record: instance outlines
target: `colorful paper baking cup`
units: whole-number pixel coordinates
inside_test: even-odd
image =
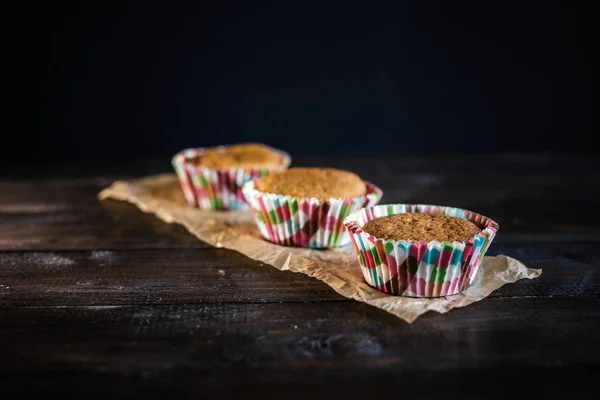
[[[363,207],[369,207],[378,203],[382,196],[382,191],[373,184],[366,182],[366,194],[360,197],[348,198],[331,198],[327,200],[320,200],[316,198],[302,198],[262,192],[256,189],[253,182],[249,182],[244,185],[242,190],[246,200],[250,205],[260,232],[265,239],[271,242],[282,245],[320,249],[343,246],[348,244],[350,239],[343,225],[344,218],[353,212]]]
[[[364,279],[371,286],[387,294],[414,297],[437,297],[457,294],[469,287],[473,282],[482,260],[499,227],[496,222],[479,214],[458,208],[443,206],[415,204],[392,204],[364,208],[350,215],[343,222],[350,236],[355,249]],[[470,242],[424,241],[399,241],[375,237],[362,230],[363,226],[372,219],[401,213],[427,213],[447,215],[469,220],[482,230]]]
[[[209,168],[201,165],[196,165],[193,161],[204,153],[209,148],[194,148],[181,151],[172,158],[172,164],[176,172],[182,187],[187,202],[191,205],[204,210],[243,210],[248,208],[241,191],[242,185],[248,181],[265,176],[270,172],[286,170],[291,161],[289,154],[281,150],[273,149],[280,157],[280,164],[271,168],[239,168],[227,167],[216,169]],[[228,146],[220,146],[213,149],[224,149]]]

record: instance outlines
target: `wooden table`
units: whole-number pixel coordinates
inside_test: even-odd
[[[504,398],[529,392],[549,396],[564,388],[574,394],[598,389],[600,358],[600,157],[591,155],[540,155],[377,159],[295,159],[295,165],[327,165],[350,169],[379,184],[385,192],[384,202],[416,202],[460,206],[488,215],[500,223],[500,231],[488,254],[507,254],[544,271],[540,279],[507,285],[479,303],[444,314],[428,313],[411,325],[380,310],[341,297],[323,283],[303,275],[279,271],[231,251],[212,248],[194,238],[181,227],[162,222],[128,204],[112,201],[98,202],[95,195],[114,180],[170,171],[168,161],[119,165],[111,162],[3,169],[0,188],[0,398],[53,395],[94,397],[193,398],[211,397],[306,398],[437,396],[469,398]]]

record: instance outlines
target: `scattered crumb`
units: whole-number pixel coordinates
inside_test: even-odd
[[[0,210],[4,213],[28,213],[35,214],[47,212],[47,213],[52,212],[66,210],[68,207],[64,204],[48,204],[39,203],[35,204],[4,204],[0,206]]]
[[[52,267],[56,267],[56,266],[60,267],[72,265],[75,263],[72,259],[62,256],[57,255],[52,253],[40,253],[38,254],[34,254],[30,255],[30,259],[32,263],[39,263],[46,266]]]
[[[17,273],[21,273],[24,271],[42,270],[49,271],[60,271],[76,263],[73,259],[69,258],[49,252],[33,253],[21,254],[8,254],[3,259],[3,264],[2,266],[6,272]]]
[[[218,272],[219,275],[224,276],[225,276],[225,271],[223,269],[219,269]]]
[[[114,263],[117,261],[118,257],[114,252],[105,250],[102,250],[98,251],[92,251],[90,255],[91,259],[99,262],[100,266],[104,266],[105,263],[109,265]]]
[[[295,325],[293,326],[296,331],[298,328],[298,327],[299,326]]]

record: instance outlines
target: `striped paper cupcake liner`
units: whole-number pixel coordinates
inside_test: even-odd
[[[321,200],[314,198],[299,198],[258,191],[254,186],[254,182],[248,182],[243,187],[243,192],[254,213],[256,222],[263,237],[267,240],[276,244],[320,249],[347,245],[350,239],[343,225],[344,218],[353,212],[363,207],[369,207],[378,203],[382,196],[382,192],[377,186],[365,181],[367,188],[366,195],[353,198],[332,198],[328,200]]]
[[[414,297],[435,297],[453,295],[461,292],[471,285],[487,250],[498,230],[498,224],[491,219],[470,211],[446,206],[426,205],[394,204],[364,208],[350,215],[344,220],[344,224],[351,237],[365,281],[371,286],[387,294]],[[441,214],[469,220],[481,229],[480,233],[476,234],[471,242],[406,241],[402,240],[398,241],[375,237],[362,230],[363,226],[373,219],[389,215],[413,212]]]
[[[241,191],[242,185],[247,182],[264,176],[273,171],[281,171],[286,170],[291,161],[289,154],[281,150],[273,149],[280,157],[280,166],[269,169],[257,169],[227,168],[213,169],[195,164],[193,160],[204,153],[209,148],[194,148],[181,151],[172,158],[172,164],[176,172],[182,187],[187,203],[204,210],[244,210],[249,208]],[[228,146],[220,146],[216,149],[225,148]]]

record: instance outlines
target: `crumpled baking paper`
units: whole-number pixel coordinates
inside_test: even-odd
[[[321,280],[342,296],[366,303],[386,311],[410,323],[429,310],[444,313],[456,307],[463,307],[483,299],[506,283],[512,283],[524,278],[533,279],[541,276],[541,270],[528,268],[517,260],[506,256],[485,257],[473,285],[461,294],[436,298],[413,298],[388,295],[368,286],[364,281],[352,246],[327,250],[317,250],[280,246],[263,240],[254,223],[251,211],[235,211],[225,212],[203,211],[186,204],[177,176],[170,174],[161,174],[129,182],[118,181],[99,193],[100,200],[109,198],[130,202],[146,213],[152,213],[165,222],[181,224],[191,233],[208,244],[237,251],[251,258],[270,265],[278,269],[301,273]]]

